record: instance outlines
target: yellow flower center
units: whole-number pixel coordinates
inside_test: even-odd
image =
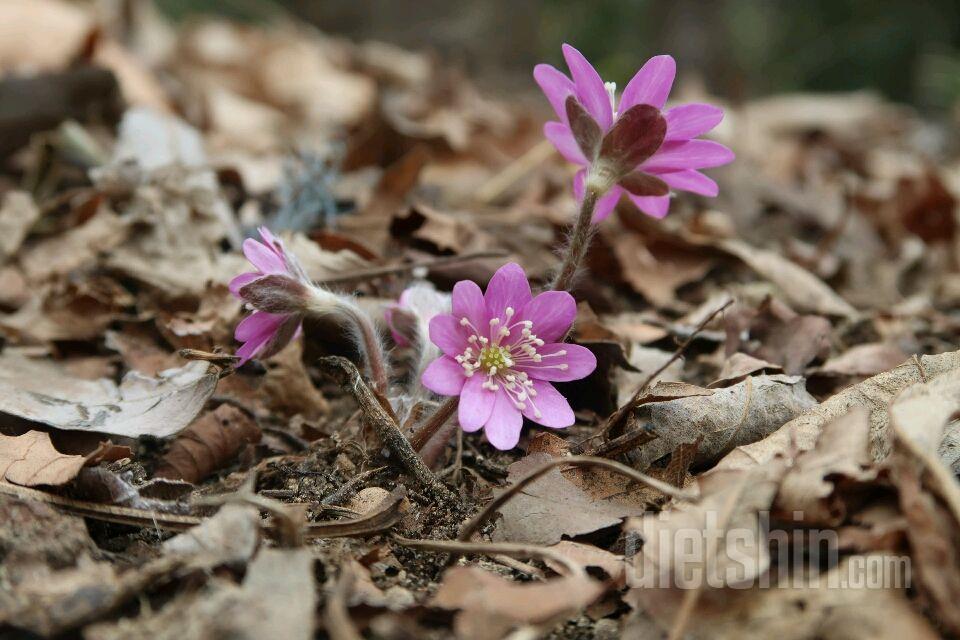
[[[497,370],[501,371],[513,364],[509,350],[501,346],[488,346],[481,349],[478,360],[480,365],[484,371],[489,372],[492,370]]]

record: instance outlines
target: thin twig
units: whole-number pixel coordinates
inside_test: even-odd
[[[696,496],[691,492],[681,489],[635,470],[623,464],[603,458],[583,456],[572,456],[553,459],[536,468],[518,480],[488,504],[473,518],[463,525],[457,539],[465,542],[502,506],[525,487],[558,466],[599,467],[612,471],[655,489],[668,496],[680,499],[690,499]]]
[[[499,543],[435,540],[421,540],[409,539],[393,534],[392,539],[403,546],[441,552],[453,553],[458,555],[465,554],[479,554],[491,556],[500,555],[518,558],[534,558],[544,560],[551,560],[565,567],[570,576],[584,577],[586,574],[583,568],[555,550],[537,545],[513,543]]]
[[[481,259],[492,258],[502,258],[508,256],[508,252],[500,251],[483,251],[454,256],[442,257],[399,265],[387,266],[355,271],[351,273],[334,276],[317,281],[317,284],[326,286],[330,285],[369,279],[410,272],[421,268],[430,269],[445,267]]]
[[[319,501],[321,505],[334,505],[349,499],[358,492],[357,487],[368,479],[386,468],[384,465],[376,468],[363,472],[352,478],[346,483]]]
[[[718,315],[734,302],[733,298],[729,298],[722,305],[718,307],[699,323],[691,333],[678,347],[667,361],[646,377],[629,401],[616,410],[606,421],[598,433],[588,440],[591,440],[605,436],[615,427],[621,423],[653,381],[672,364],[682,356],[702,329],[707,325]],[[601,451],[609,448],[604,445],[600,445],[587,451],[587,455],[601,455]],[[643,437],[642,431],[638,437]]]
[[[460,501],[433,473],[425,464],[401,432],[398,425],[386,411],[363,380],[354,364],[346,358],[334,356],[320,358],[318,365],[353,395],[358,404],[364,419],[375,431],[383,445],[387,447],[403,467],[437,499],[461,507]]]
[[[600,193],[592,188],[586,188],[578,216],[570,235],[568,244],[564,258],[557,276],[550,288],[554,290],[569,290],[577,274],[595,231],[595,226],[592,222],[593,215]]]
[[[206,519],[196,516],[170,514],[142,509],[82,501],[0,481],[0,494],[8,495],[21,500],[47,503],[72,514],[97,520],[133,526],[153,528],[181,532],[200,524]],[[399,509],[406,492],[399,487],[372,510],[358,518],[333,522],[317,522],[308,524],[305,533],[305,538],[363,537],[384,531],[392,527],[401,517]]]

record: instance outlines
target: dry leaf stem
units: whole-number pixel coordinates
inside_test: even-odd
[[[421,427],[415,430],[411,436],[410,441],[414,450],[421,451],[438,431],[444,426],[457,410],[459,402],[459,396],[451,396],[444,400],[442,404],[430,415]]]
[[[426,465],[405,437],[394,420],[386,411],[363,380],[355,365],[347,359],[339,356],[329,356],[320,359],[317,364],[347,390],[355,398],[365,421],[374,429],[381,441],[396,457],[400,464],[437,499],[460,507],[460,500],[436,476]]]
[[[513,558],[532,558],[544,560],[551,560],[565,567],[569,576],[585,577],[585,573],[582,567],[560,553],[552,549],[538,545],[511,543],[500,543],[457,541],[437,540],[424,540],[408,539],[394,534],[393,540],[403,546],[441,552],[461,554],[480,554],[491,556],[501,555]]]
[[[0,494],[11,496],[20,500],[46,503],[72,514],[96,520],[141,527],[181,532],[201,524],[205,519],[197,516],[171,514],[134,508],[77,500],[0,481]],[[373,510],[358,518],[333,522],[319,522],[307,524],[304,538],[360,537],[384,531],[392,527],[400,519],[399,507],[405,494],[402,488],[398,488]]]
[[[379,278],[380,277],[411,272],[420,269],[428,269],[451,266],[481,259],[506,257],[509,253],[502,251],[481,251],[454,256],[449,256],[397,265],[380,267],[356,271],[331,277],[316,281],[319,285],[328,286],[334,284]]]

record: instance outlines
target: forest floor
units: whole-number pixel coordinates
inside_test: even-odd
[[[338,355],[361,364],[347,332],[334,321],[306,322],[302,336],[274,357],[236,366],[233,330],[247,312],[226,285],[247,268],[240,244],[262,224],[281,236],[315,282],[347,295],[380,320],[410,284],[428,283],[443,293],[464,278],[484,286],[503,263],[519,262],[536,287],[549,282],[577,207],[569,186],[574,171],[541,136],[549,105],[489,98],[440,59],[380,43],[343,41],[296,22],[254,27],[208,20],[172,27],[150,12],[109,16],[51,0],[0,6],[0,482],[0,637],[112,639],[351,638],[912,638],[960,637],[960,350],[959,158],[950,130],[870,94],[788,95],[728,106],[714,137],[736,151],[735,163],[709,172],[721,185],[716,200],[680,194],[663,221],[646,217],[625,199],[599,229],[574,290],[579,313],[569,340],[592,350],[599,366],[588,378],[558,385],[576,412],[577,425],[558,431],[527,423],[518,448],[503,452],[452,422],[421,443],[414,436],[441,401],[425,393],[414,374],[416,347],[396,345],[383,324],[393,374],[386,394],[375,394]],[[717,102],[680,77],[673,99]]]

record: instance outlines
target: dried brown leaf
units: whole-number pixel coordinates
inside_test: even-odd
[[[683,445],[702,440],[697,451],[695,466],[710,464],[737,447],[760,440],[779,427],[815,405],[816,401],[805,391],[803,378],[780,375],[761,375],[746,378],[743,382],[722,389],[704,389],[687,385],[691,390],[678,397],[665,395],[666,383],[658,384],[634,411],[633,422],[649,425],[656,439],[644,445],[637,453],[637,461],[642,469]]]
[[[606,587],[586,576],[568,576],[537,583],[515,583],[473,566],[450,568],[444,575],[439,589],[431,602],[431,606],[458,611],[454,624],[457,637],[463,640],[493,640],[505,637],[511,629],[523,625],[556,622],[574,614],[591,603],[602,594]]]
[[[540,544],[552,544],[558,542],[565,536],[574,536],[588,533],[617,524],[626,516],[643,513],[643,506],[614,499],[600,499],[563,474],[559,469],[554,469],[527,486],[501,509],[502,516],[495,534],[496,539],[513,542],[526,542]],[[555,457],[547,453],[533,453],[509,466],[508,483],[522,477],[533,469]],[[506,489],[499,489],[494,494],[500,493]]]
[[[912,358],[891,370],[874,376],[835,395],[785,424],[762,440],[739,447],[725,456],[718,464],[718,468],[743,468],[765,463],[778,454],[783,454],[793,450],[802,451],[812,449],[821,430],[827,422],[844,414],[852,407],[862,406],[870,410],[871,434],[871,447],[874,458],[882,458],[889,448],[887,431],[889,422],[888,406],[894,397],[908,386],[924,380],[931,380],[943,374],[960,368],[960,352],[955,351],[935,355]]]
[[[172,442],[169,449],[162,458],[155,475],[162,478],[180,479],[194,484],[232,461],[245,445],[259,441],[261,435],[259,427],[249,416],[235,407],[225,404],[203,415],[194,422]]]

